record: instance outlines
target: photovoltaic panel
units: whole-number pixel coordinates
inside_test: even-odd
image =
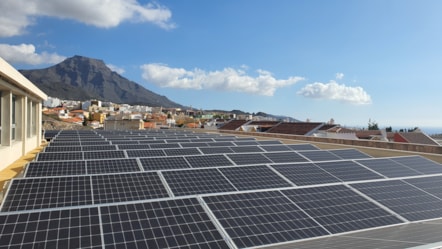
[[[295,184],[299,186],[320,184],[340,182],[340,180],[319,167],[312,163],[302,163],[298,164],[291,164],[271,165],[275,169],[285,177]]]
[[[330,234],[309,217],[292,202],[278,191],[267,191],[265,192],[260,192],[219,195],[203,197],[204,200],[224,229],[239,249],[240,248],[259,246],[315,237]]]
[[[226,156],[222,155],[203,155],[199,156],[186,156],[185,158],[193,168],[211,167],[228,166],[234,166],[234,165]]]
[[[254,140],[248,141],[234,140],[236,141],[233,141],[234,144],[238,146],[254,146],[259,145],[257,141]]]
[[[154,149],[158,149],[162,148],[160,149],[169,148],[181,148],[180,144],[178,143],[159,143],[157,144],[149,144],[150,148]]]
[[[396,162],[388,158],[375,158],[377,159],[357,160],[357,163],[359,163],[387,177],[401,177],[410,176],[421,175],[421,173],[406,166],[402,164]]]
[[[48,145],[48,147],[77,147],[81,146],[81,145],[80,141],[58,141],[52,140]]]
[[[139,145],[139,141],[137,140],[115,140],[110,142],[114,145],[118,145],[120,148],[120,145]]]
[[[114,145],[90,145],[86,146],[82,145],[82,151],[103,151],[110,150],[108,151],[117,150],[117,147]]]
[[[341,158],[332,153],[328,151],[322,150],[318,150],[314,151],[298,151],[298,153],[312,161],[316,162],[317,161],[324,161],[341,160]]]
[[[288,147],[295,151],[302,151],[315,150],[319,150],[319,148],[311,144],[287,144]]]
[[[207,145],[213,147],[231,146],[233,146],[235,145],[231,142],[228,141],[224,142],[207,142]]]
[[[83,152],[44,152],[38,154],[37,161],[59,161],[78,160],[83,160]]]
[[[201,147],[203,148],[199,148],[202,152],[204,154],[220,154],[233,153],[233,150],[230,149],[230,147]]]
[[[165,149],[164,152],[165,152],[167,156],[187,155],[199,155],[202,153],[197,149],[199,148],[183,148],[179,149]]]
[[[181,147],[186,148],[202,147],[206,147],[210,146],[206,143],[202,142],[192,142],[190,143],[180,143]]]
[[[79,145],[77,146],[49,146],[45,147],[44,152],[69,152],[78,151],[82,151],[82,147]]]
[[[183,157],[153,157],[151,158],[140,158],[140,161],[145,171],[154,170],[176,169],[189,168],[191,167]]]
[[[25,177],[35,177],[52,176],[75,175],[82,175],[86,174],[86,167],[85,161],[62,161],[58,162],[54,161],[50,161],[46,162],[42,161],[40,162],[31,162],[27,165],[25,173]]]
[[[263,155],[259,153],[252,153],[248,154],[228,154],[227,156],[238,165],[256,164],[260,164],[273,163],[268,158]]]
[[[126,152],[128,156],[128,157],[132,158],[137,157],[156,157],[165,156],[167,155],[163,152],[165,151],[161,149],[149,150],[146,149],[142,150],[127,150]]]
[[[276,145],[283,144],[278,140],[259,140],[257,141],[259,145]]]
[[[130,172],[134,172],[141,171],[141,170],[136,159],[111,159],[107,160],[91,160],[87,161],[87,173],[90,174],[104,174],[109,173]]]
[[[219,169],[228,180],[239,190],[249,190],[264,189],[273,188],[288,187],[292,187],[293,185],[289,183],[267,166],[261,165],[263,166],[249,166],[237,167],[221,168]]]
[[[110,142],[109,141],[101,140],[87,141],[81,140],[81,145],[84,146],[96,146],[101,145],[105,146],[106,145],[110,145]]]
[[[54,210],[38,212],[26,212],[0,214],[0,248],[81,248],[98,249],[102,247],[99,212],[98,214],[98,208],[83,208],[79,209]]]
[[[400,157],[392,158],[393,161],[400,163],[415,170],[424,174],[437,174],[442,173],[442,165],[421,156],[410,156],[408,157]]]
[[[229,248],[223,237],[212,222],[207,214],[196,198],[189,198],[150,202],[101,207],[102,220],[103,224],[103,233],[105,248],[113,248],[118,249],[125,248],[129,249],[134,248]]]
[[[370,158],[372,157],[358,150],[354,149],[338,149],[336,150],[332,150],[328,151],[336,155],[342,159],[357,159],[366,158]]]
[[[175,196],[179,196],[199,194],[210,193],[227,192],[236,191],[233,185],[216,169],[196,169],[194,170],[166,171],[162,172],[162,173],[168,184]]]
[[[308,160],[295,152],[293,151],[289,151],[291,152],[279,152],[263,153],[263,155],[271,160],[272,162],[277,163],[288,163],[303,162],[307,162]]]
[[[128,201],[152,199],[169,197],[169,196],[165,187],[162,183],[157,173],[153,172],[143,172],[139,173],[118,174],[102,175],[96,175],[92,176],[92,180],[94,204],[111,203]]]
[[[142,149],[146,150],[150,149],[149,145],[143,144],[120,144],[122,145],[117,145],[118,147],[118,149],[123,150],[142,150]]]
[[[329,162],[315,163],[316,165],[338,178],[345,182],[346,181],[372,180],[373,179],[382,179],[382,176],[368,169],[367,169],[352,161],[337,161],[333,162]]]
[[[261,145],[260,147],[264,150],[268,152],[279,151],[292,151],[291,148],[290,148],[286,145]]]
[[[438,218],[442,217],[442,200],[400,180],[391,180],[389,181],[375,182],[352,184],[351,186],[355,188],[403,217],[410,221],[414,221]]]
[[[281,191],[293,201],[303,210],[307,212],[310,216],[318,222],[327,230],[332,233],[339,233],[384,226],[401,223],[403,222],[398,218],[367,199],[358,194],[344,185],[336,185],[332,186],[281,190]]]
[[[84,158],[85,160],[90,159],[102,159],[121,158],[126,158],[124,151],[120,150],[116,150],[114,151],[90,151],[84,152]]]
[[[6,212],[11,211],[30,210],[48,208],[65,207],[92,204],[92,200],[90,178],[89,176],[75,176],[71,177],[61,177],[39,178],[22,178],[12,180],[2,205],[1,211]]]
[[[255,152],[264,152],[260,147],[256,146],[232,146],[231,149],[232,150],[236,153],[240,153]]]
[[[437,197],[442,199],[442,176],[433,176],[431,177],[427,177],[408,179],[404,180],[404,181],[417,187]]]

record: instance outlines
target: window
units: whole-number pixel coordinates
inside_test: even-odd
[[[3,94],[0,90],[0,146],[2,143],[2,112],[3,114],[2,108],[2,104],[3,98],[2,94]]]
[[[16,101],[17,97],[14,95],[12,95],[12,100],[11,104],[12,106],[12,110],[11,131],[11,140],[15,140],[16,138]]]

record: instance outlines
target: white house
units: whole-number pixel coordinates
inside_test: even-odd
[[[47,99],[47,95],[38,88],[8,63],[0,57],[0,171],[24,155],[41,145],[42,137],[42,102]]]

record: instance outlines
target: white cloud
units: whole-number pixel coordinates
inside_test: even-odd
[[[41,16],[55,17],[62,19],[68,19],[103,28],[109,28],[118,26],[122,22],[126,21],[141,22],[151,22],[165,29],[171,29],[176,26],[170,20],[172,15],[171,11],[167,8],[158,4],[150,4],[142,5],[135,0],[78,0],[72,1],[50,0],[2,0],[0,3],[0,9],[5,10],[0,17],[0,37],[9,37],[19,35],[25,33],[26,27],[35,23],[35,18]]]
[[[321,99],[336,100],[350,103],[355,104],[369,104],[372,102],[369,94],[361,87],[350,87],[343,84],[339,84],[333,80],[328,83],[322,83],[318,82],[311,84],[307,85],[296,93],[305,97]]]
[[[45,64],[55,64],[63,61],[66,57],[53,53],[44,52],[40,53],[36,53],[35,45],[29,44],[12,45],[6,44],[0,44],[0,56],[10,63],[18,63],[34,65]]]
[[[119,74],[123,74],[125,71],[124,69],[119,67],[112,64],[106,64],[107,67],[113,71]]]
[[[258,76],[254,77],[247,75],[243,69],[225,68],[220,71],[215,71],[207,72],[197,68],[191,71],[186,70],[182,68],[172,68],[162,64],[146,64],[141,66],[143,71],[142,76],[146,81],[162,87],[184,88],[191,89],[215,89],[219,90],[243,92],[248,93],[269,96],[273,96],[276,89],[294,84],[303,79],[302,77],[293,77],[283,80],[275,79],[270,72],[262,70],[257,70]],[[245,68],[243,65],[241,68]]]
[[[342,80],[344,78],[344,74],[342,73],[336,73],[336,76],[335,76],[337,80]]]

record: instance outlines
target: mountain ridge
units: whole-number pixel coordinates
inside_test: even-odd
[[[21,73],[49,96],[64,99],[81,100],[79,101],[94,99],[118,103],[135,104],[170,108],[173,107],[183,107],[182,105],[172,101],[166,97],[155,93],[145,88],[139,84],[124,77],[113,71],[101,60],[77,55],[66,59],[60,63],[44,69],[23,70],[19,70]]]

